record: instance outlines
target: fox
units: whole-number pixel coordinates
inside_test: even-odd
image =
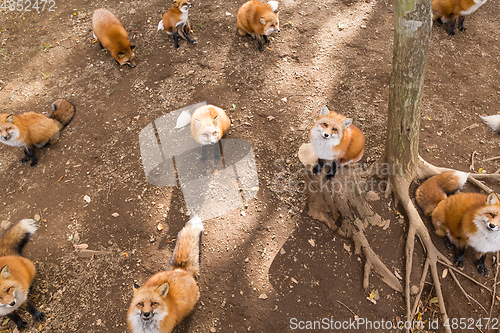
[[[458,27],[460,31],[465,31],[466,29],[463,24],[466,15],[468,15],[474,12],[486,2],[486,0],[432,0],[433,21],[440,25],[449,21],[450,25],[448,33],[450,36],[455,34],[454,29],[458,19]]]
[[[136,67],[134,51],[135,46],[129,41],[127,32],[117,17],[111,12],[105,9],[98,9],[94,11],[92,19],[93,32],[93,36],[99,43],[100,49],[107,49],[115,60],[122,66],[126,64],[133,68]]]
[[[31,237],[37,229],[35,221],[31,219],[24,219],[8,228],[0,239],[0,316],[7,316],[14,322],[19,329],[27,324],[15,311],[24,305],[26,309],[37,321],[43,321],[46,316],[36,308],[28,299],[28,292],[33,283],[36,273],[36,268],[32,261],[21,256],[21,251]]]
[[[162,19],[158,25],[157,31],[161,30],[165,30],[168,34],[173,36],[174,40],[174,45],[177,50],[179,48],[178,39],[179,36],[183,38],[187,41],[192,44],[196,44],[198,42],[196,40],[192,40],[188,37],[188,33],[192,32],[189,22],[188,17],[188,13],[189,9],[193,6],[188,0],[174,0],[172,5],[168,11],[164,15]]]
[[[48,144],[53,144],[58,141],[60,132],[72,119],[75,113],[75,106],[65,99],[60,99],[52,103],[53,112],[49,117],[33,112],[28,112],[20,115],[6,114],[8,113],[0,114],[0,142],[10,146],[23,148],[25,155],[21,160],[23,164],[29,161],[32,168],[38,164],[34,148],[40,148]]]
[[[480,116],[480,117],[487,126],[489,127],[498,134],[500,134],[500,116],[498,113],[497,115],[487,116]]]
[[[278,7],[278,1],[270,1],[265,3],[255,0],[250,0],[241,6],[237,15],[237,30],[240,36],[250,35],[253,39],[257,39],[259,51],[263,52],[263,47],[261,37],[262,36],[265,42],[269,43],[268,36],[272,33],[280,33],[279,20],[279,12],[274,13]]]
[[[219,141],[228,130],[231,124],[230,118],[229,118],[224,110],[214,105],[207,105],[199,108],[194,111],[191,117],[191,135],[195,141],[202,145],[202,152],[201,161],[205,162],[207,158],[207,145],[214,145],[214,159],[219,160],[221,156],[218,144]]]
[[[176,325],[180,323],[184,317],[191,313],[199,298],[199,288],[196,282],[200,269],[201,238],[203,229],[203,225],[200,217],[196,215],[190,219],[179,233],[174,250],[167,269],[150,277],[142,287],[135,283],[133,284],[134,296],[129,307],[127,317],[128,326],[133,333],[170,333]]]
[[[362,158],[365,148],[365,138],[363,133],[359,128],[352,124],[352,119],[339,114],[334,111],[329,111],[327,107],[323,106],[320,111],[318,118],[310,131],[310,142],[312,143],[314,152],[318,158],[318,162],[312,170],[313,174],[319,174],[323,168],[325,160],[333,161],[329,171],[325,174],[328,181],[334,177],[338,167],[358,162]]]
[[[432,177],[425,181],[416,191],[416,201],[425,214],[431,216],[435,231],[438,236],[444,237],[448,248],[456,247],[454,263],[457,267],[463,267],[463,260],[466,247],[472,247],[478,254],[476,265],[478,272],[486,276],[489,272],[485,265],[486,253],[500,251],[500,201],[497,194],[492,193],[488,195],[477,193],[453,193],[461,189],[467,180],[468,173],[456,171],[442,173]]]

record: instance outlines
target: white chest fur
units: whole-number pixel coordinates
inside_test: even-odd
[[[181,19],[180,20],[176,25],[176,27],[183,26],[186,24],[188,17],[188,8],[184,9],[185,8],[181,9],[182,13]]]
[[[311,134],[311,141],[315,153],[318,158],[328,160],[334,160],[338,158],[338,155],[334,152],[333,148],[339,144],[340,140],[337,138],[333,138],[331,137],[327,139],[322,136],[321,130],[314,130]]]
[[[500,250],[500,230],[490,230],[486,227],[486,223],[482,221],[474,221],[478,229],[476,233],[469,237],[469,246],[473,247],[476,251],[484,253],[495,252]]]
[[[463,11],[459,14],[463,15],[467,15],[473,13],[475,11],[487,1],[488,0],[475,0],[475,4],[472,7],[465,11]]]

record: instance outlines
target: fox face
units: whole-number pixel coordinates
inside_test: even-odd
[[[188,12],[188,11],[193,5],[189,2],[186,0],[174,0],[173,5],[173,6],[177,8],[181,11],[184,12]]]
[[[27,290],[23,290],[21,286],[14,280],[10,272],[8,265],[4,265],[0,271],[0,315],[4,315],[9,313],[17,309],[23,304],[26,299],[27,294]]]
[[[8,145],[17,147],[24,146],[18,139],[20,134],[17,126],[13,124],[14,120],[13,116],[5,114],[0,116],[0,142]]]
[[[352,118],[345,118],[344,116],[340,115],[333,111],[331,113],[324,105],[320,112],[320,116],[313,127],[311,131],[311,138],[319,141],[324,140],[333,146],[337,146],[342,139],[344,131],[352,124]]]
[[[491,232],[499,233],[500,229],[500,202],[496,194],[491,193],[487,198],[485,206],[478,210],[476,216],[475,214],[474,222],[479,228],[487,230]]]
[[[204,120],[206,119],[201,120],[196,118],[194,120],[194,125],[198,130],[198,138],[200,143],[204,145],[209,145],[217,143],[221,137],[221,131],[219,125],[219,117],[218,115],[210,120]]]
[[[135,56],[133,50],[135,47],[135,45],[131,45],[130,48],[124,50],[119,52],[117,58],[118,63],[119,61],[120,66],[122,66],[126,64],[132,67],[135,67],[136,65],[134,58]]]
[[[166,282],[156,288],[150,288],[142,289],[136,284],[133,285],[135,295],[129,309],[128,318],[132,329],[134,333],[148,333],[159,332],[161,322],[168,314],[168,310],[165,302],[169,289],[169,283]]]
[[[263,30],[265,35],[268,36],[272,33],[278,33],[280,32],[279,23],[279,12],[275,13],[271,12],[272,13],[266,13],[266,15],[260,18],[260,22],[263,26]]]

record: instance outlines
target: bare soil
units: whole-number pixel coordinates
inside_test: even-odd
[[[76,114],[56,144],[37,151],[40,164],[35,168],[20,164],[23,150],[0,145],[0,183],[2,189],[0,219],[4,226],[23,218],[40,217],[38,230],[23,254],[35,262],[38,272],[30,298],[49,318],[39,325],[24,310],[19,313],[29,323],[24,332],[127,332],[126,315],[134,281],[144,282],[148,276],[166,267],[177,233],[189,218],[180,188],[155,187],[145,182],[138,137],[143,127],[166,113],[203,100],[226,109],[234,125],[226,137],[250,141],[256,156],[260,187],[257,197],[241,208],[204,223],[200,300],[194,312],[177,327],[175,332],[292,332],[291,320],[348,320],[357,317],[395,322],[406,315],[404,299],[372,275],[370,290],[362,290],[363,258],[354,254],[353,244],[307,216],[304,193],[296,185],[302,178],[297,153],[322,105],[352,118],[367,136],[367,147],[363,163],[365,167],[382,155],[385,139],[388,89],[392,58],[393,1],[280,1],[281,32],[259,53],[256,41],[236,34],[236,12],[245,1],[230,2],[225,0],[195,2],[189,16],[197,46],[181,40],[177,51],[170,36],[156,26],[169,5],[164,2],[56,0],[55,12],[0,12],[0,112],[20,114],[31,110],[49,115],[51,102],[63,97],[76,105]],[[420,153],[429,163],[469,171],[472,153],[477,152],[475,166],[493,172],[500,168],[500,160],[480,162],[489,157],[500,155],[499,137],[483,125],[478,116],[495,114],[500,108],[500,53],[499,28],[500,6],[491,0],[464,20],[467,31],[449,37],[445,27],[434,26],[427,66],[421,120]],[[388,229],[372,226],[367,232],[370,243],[390,269],[404,277],[405,223],[391,199],[382,197],[373,206],[383,218],[391,221]],[[92,11],[105,6],[121,20],[136,48],[137,68],[121,67],[92,40],[91,23]],[[450,318],[485,318],[487,314],[463,295],[448,275],[442,280]],[[425,318],[438,318],[438,306],[429,302],[434,296],[432,287],[427,285],[421,301]],[[460,277],[465,289],[489,310],[491,294]],[[464,272],[492,288],[494,276],[482,277],[474,269],[473,253],[467,251]],[[86,258],[73,244],[88,244],[88,250],[104,251]],[[439,237],[433,237],[440,251],[452,255]],[[376,290],[380,296],[375,305],[366,298]],[[415,270],[423,264],[417,243]],[[4,333],[15,328],[12,322],[3,322]],[[485,263],[494,271],[491,254]],[[156,229],[159,222],[166,226],[161,232]],[[411,283],[418,284],[417,273]],[[498,318],[498,306],[492,313]]]

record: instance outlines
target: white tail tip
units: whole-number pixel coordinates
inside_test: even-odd
[[[162,30],[164,30],[163,20],[161,20],[158,25],[157,31]]]
[[[37,230],[36,221],[32,219],[24,219],[20,221],[19,224],[23,229],[24,230],[31,235],[33,235],[36,231]]]
[[[457,181],[464,186],[467,181],[467,179],[470,173],[463,172],[459,171],[455,171],[455,176],[457,177]]]
[[[278,8],[278,2],[276,1],[269,1],[268,3],[271,7],[271,8],[273,11],[274,13]]]
[[[486,125],[490,127],[493,130],[500,134],[500,115],[494,115],[490,116],[480,116],[480,117]]]
[[[189,220],[186,224],[186,226],[191,225],[192,225],[199,228],[201,232],[202,230],[203,232],[203,226],[201,218],[197,215],[194,216],[194,217]]]

